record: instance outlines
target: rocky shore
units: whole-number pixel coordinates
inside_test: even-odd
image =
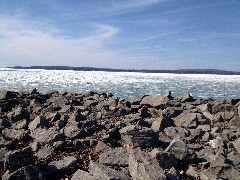
[[[124,99],[117,97],[110,93],[102,93],[90,92],[86,94],[51,92],[42,95],[35,89],[31,92],[22,92],[0,91],[0,169],[2,179],[14,180],[19,179],[68,179],[77,180],[84,179],[88,180],[99,179],[105,180],[122,179],[144,179],[148,180],[167,179],[171,180],[184,179],[240,179],[240,99],[195,99],[189,94],[179,97],[172,97],[171,92],[163,96],[153,95],[146,95],[141,98],[129,99]]]

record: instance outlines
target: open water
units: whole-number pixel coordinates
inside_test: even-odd
[[[162,95],[171,90],[174,96],[180,96],[188,92],[192,94],[194,97],[213,98],[221,98],[225,97],[234,98],[240,98],[240,75],[218,75],[196,74],[168,74],[152,73],[122,72],[83,71],[59,70],[20,70],[14,69],[0,68],[0,89],[4,89],[13,91],[17,91],[21,90],[26,91],[30,91],[35,88],[40,92],[44,93],[49,91],[56,90],[61,92],[68,91],[81,93],[85,93],[90,91],[103,92],[111,92],[117,96],[125,98],[136,97],[140,97],[147,94],[157,94]]]

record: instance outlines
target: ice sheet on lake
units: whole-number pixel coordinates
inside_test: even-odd
[[[122,72],[111,72],[89,71],[54,70],[20,70],[8,69],[0,69],[0,89],[14,90],[15,91],[24,90],[28,91],[37,88],[39,92],[45,92],[53,90],[78,92],[83,93],[90,91],[105,92],[111,92],[120,97],[140,97],[146,94],[164,94],[168,91],[172,91],[174,96],[180,96],[187,92],[191,93],[196,97],[210,97],[214,98],[223,97],[225,93],[227,97],[234,98],[240,98],[240,75],[217,75],[195,74],[168,74],[152,73]]]

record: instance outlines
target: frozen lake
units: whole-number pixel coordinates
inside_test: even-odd
[[[55,70],[23,70],[0,68],[0,89],[3,89],[17,91],[22,90],[30,91],[35,88],[40,92],[44,93],[52,90],[65,91],[69,91],[83,93],[91,91],[102,92],[110,92],[120,97],[140,97],[146,94],[158,94],[162,95],[171,90],[174,96],[180,96],[189,91],[194,97],[204,97],[219,98],[224,97],[224,93],[228,98],[240,98],[240,75],[218,75],[196,74],[168,74],[152,73],[122,72],[111,72],[89,71],[77,71]]]

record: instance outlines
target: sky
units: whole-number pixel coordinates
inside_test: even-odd
[[[240,71],[240,0],[0,0],[0,67],[19,66],[69,66],[115,68],[132,69],[164,69],[168,70],[179,69],[216,69]]]

